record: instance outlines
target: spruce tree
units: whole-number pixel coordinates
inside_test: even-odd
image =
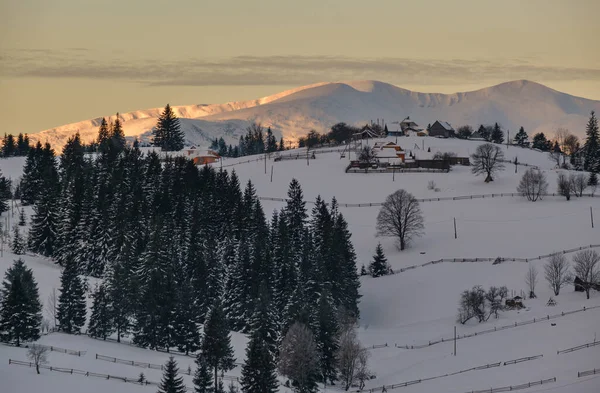
[[[19,218],[18,225],[21,226],[26,226],[26,218],[25,213],[23,208],[21,208],[19,214]]]
[[[11,181],[2,175],[2,173],[0,170],[0,214],[1,214],[9,209],[8,201],[11,197]]]
[[[153,130],[153,142],[154,146],[159,146],[164,151],[178,151],[182,149],[184,145],[184,135],[181,130],[179,121],[169,104],[167,104],[158,120],[156,127]]]
[[[40,336],[40,329],[42,305],[39,299],[38,287],[33,275],[32,270],[27,268],[22,260],[18,259],[6,270],[2,288],[0,292],[0,340],[7,342],[13,342],[18,346],[24,341],[36,341]]]
[[[204,356],[200,352],[196,358],[195,362],[197,367],[193,378],[194,390],[195,393],[214,393],[213,378],[207,362]]]
[[[369,271],[372,277],[378,277],[390,274],[390,267],[384,254],[381,244],[379,243],[376,248],[376,251],[372,261],[369,267]]]
[[[583,147],[584,155],[584,170],[594,173],[600,172],[600,133],[597,119],[594,111],[592,111],[586,129],[586,140]]]
[[[92,337],[101,338],[104,340],[114,332],[112,316],[112,311],[109,296],[105,284],[101,284],[96,289],[92,295],[93,301],[92,310],[88,327],[88,334]]]
[[[22,255],[25,253],[26,245],[25,241],[19,230],[19,226],[14,226],[13,233],[13,237],[11,245],[11,249],[13,253],[18,255]]]
[[[274,308],[270,300],[266,283],[262,283],[259,296],[256,301],[255,310],[249,323],[251,334],[259,337],[270,353],[273,359],[276,357],[277,351],[278,334],[277,319]]]
[[[526,145],[528,137],[528,136],[523,127],[521,126],[517,134],[515,135],[514,140],[515,141],[517,145],[522,147]]]
[[[126,146],[126,142],[124,133],[123,128],[121,122],[119,118],[119,114],[117,112],[116,118],[110,133],[110,147],[113,157],[115,157],[124,150]]]
[[[183,377],[179,376],[178,375],[179,370],[177,366],[177,363],[172,356],[171,356],[165,365],[164,370],[163,377],[159,386],[158,393],[186,393],[186,388],[183,381]]]
[[[28,246],[31,251],[48,257],[52,257],[56,251],[57,241],[57,225],[58,221],[57,206],[57,197],[51,189],[47,192],[42,194],[40,198],[34,206],[34,214],[31,220],[31,225],[29,233]]]
[[[58,313],[57,317],[59,322],[59,326],[60,330],[66,333],[79,333],[81,328],[86,323],[86,303],[85,294],[82,281],[78,274],[78,270],[75,262],[71,262],[66,265],[61,274],[61,285],[59,298]]]
[[[179,351],[184,351],[186,355],[197,350],[200,344],[200,336],[197,310],[197,306],[194,301],[193,287],[189,280],[183,280],[178,286],[177,311],[175,315],[174,340]]]
[[[97,143],[98,147],[98,151],[101,153],[108,153],[110,146],[110,132],[107,121],[103,118],[100,125],[98,133]]]
[[[337,380],[336,359],[337,353],[339,346],[338,339],[339,327],[335,315],[335,310],[328,290],[323,290],[319,299],[318,310],[318,326],[315,338],[319,352],[319,360],[322,382],[327,385],[327,381],[333,382]]]
[[[592,172],[589,177],[588,180],[588,185],[591,186],[598,186],[598,177],[597,173],[593,172]]]
[[[534,135],[532,143],[532,148],[541,150],[542,151],[547,151],[548,149],[548,141],[544,133],[542,132],[541,132]]]
[[[348,225],[342,214],[338,212],[335,218],[335,222],[333,230],[333,246],[332,257],[340,259],[337,263],[339,270],[336,280],[332,285],[331,290],[335,306],[343,308],[357,318],[359,315],[358,303],[361,296],[359,293],[360,283],[357,270],[356,261],[356,254],[351,239],[351,234],[348,229]]]
[[[242,393],[273,393],[278,391],[278,383],[276,373],[276,365],[267,344],[259,333],[253,333],[246,349],[246,359],[242,367],[241,377],[240,381]]]
[[[504,139],[504,133],[502,129],[500,127],[498,123],[495,123],[491,135],[491,142],[499,144],[503,143]]]
[[[219,390],[218,381],[218,371],[227,372],[235,367],[235,361],[231,340],[230,334],[225,314],[222,309],[221,302],[217,299],[207,317],[204,327],[204,335],[201,348],[203,356],[205,357],[207,364],[214,372],[215,391]]]

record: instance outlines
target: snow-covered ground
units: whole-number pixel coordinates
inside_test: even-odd
[[[453,342],[446,342],[419,349],[401,349],[394,346],[419,345],[453,336],[459,294],[476,284],[486,287],[503,285],[518,293],[526,289],[524,279],[529,264],[522,262],[505,262],[496,266],[490,262],[438,263],[379,278],[362,277],[359,337],[365,346],[388,346],[371,350],[371,367],[378,377],[367,383],[367,389],[448,374],[478,366],[538,355],[542,358],[521,363],[468,372],[427,381],[397,389],[406,392],[465,392],[526,383],[556,377],[556,382],[530,388],[524,392],[600,392],[600,375],[578,378],[576,372],[600,368],[600,345],[558,356],[556,351],[600,340],[600,308],[588,308],[600,306],[600,293],[593,291],[589,300],[569,286],[563,288],[554,307],[545,306],[552,293],[543,278],[543,260],[533,260],[539,272],[538,299],[525,299],[525,310],[501,312],[500,317],[480,324],[473,321],[457,327],[458,336],[584,308],[588,310],[540,322],[457,340],[457,356],[453,356]],[[533,204],[520,197],[494,198],[424,202],[421,206],[425,219],[425,233],[403,252],[396,250],[393,239],[374,237],[378,207],[339,207],[349,224],[360,265],[369,261],[380,240],[394,270],[443,258],[507,257],[530,258],[557,251],[600,243],[600,198],[573,198],[568,202],[562,197],[548,197]],[[267,175],[264,162],[258,161],[233,166],[243,183],[251,178],[261,197],[285,198],[290,179],[297,178],[302,185],[306,199],[311,202],[318,194],[329,201],[334,195],[340,204],[382,202],[389,193],[402,188],[421,198],[486,194],[513,193],[525,168],[508,164],[493,183],[485,184],[482,177],[475,177],[467,167],[454,167],[450,174],[422,173],[396,174],[393,182],[391,174],[345,174],[348,159],[335,153],[317,154],[308,166],[305,160],[267,161]],[[95,360],[95,353],[124,359],[160,364],[166,361],[168,354],[78,336],[51,334],[42,338],[41,343],[88,352],[82,357],[51,352],[50,365],[134,378],[143,371],[149,380],[159,381],[161,372]],[[46,371],[39,377],[32,368],[8,365],[8,359],[26,360],[24,349],[0,346],[0,391],[13,392],[45,391],[49,393],[77,391],[102,392],[112,389],[121,392],[151,392],[154,388]],[[441,151],[455,151],[460,157],[474,152],[478,142],[414,137],[398,139],[400,145],[422,157]],[[59,270],[53,262],[36,256],[25,256],[25,261],[34,271],[43,301],[59,284]],[[550,192],[554,192],[557,173],[546,154],[504,145],[506,159],[538,166],[547,174]],[[7,177],[19,178],[23,159],[0,160],[0,168]],[[234,333],[233,338],[238,363],[244,359],[245,337]],[[6,251],[0,261],[0,274],[10,265],[15,256]],[[266,213],[283,206],[282,202],[262,200]],[[181,369],[193,364],[193,359],[177,356]],[[436,181],[438,192],[426,188],[430,180]],[[225,160],[224,165],[249,160],[244,158]],[[591,228],[590,209],[595,214],[596,228]],[[453,218],[457,221],[458,239],[454,238]],[[191,378],[185,375],[186,384],[191,387]],[[239,367],[228,374],[239,375]],[[269,178],[273,165],[273,181]]]

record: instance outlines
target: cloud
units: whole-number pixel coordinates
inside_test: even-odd
[[[79,78],[103,80],[116,80],[134,82],[149,86],[212,86],[301,85],[324,81],[363,79],[373,79],[389,81],[397,84],[440,85],[470,84],[499,80],[529,79],[549,81],[569,81],[574,79],[600,82],[600,68],[581,68],[546,66],[537,65],[530,59],[455,59],[363,58],[328,56],[240,56],[222,59],[201,59],[193,58],[174,60],[155,59],[128,59],[126,54],[101,55],[83,48],[70,48],[63,50],[32,49],[6,51],[0,59],[0,75],[12,77],[65,78]]]

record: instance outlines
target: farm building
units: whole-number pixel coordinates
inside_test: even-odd
[[[372,139],[384,137],[386,135],[382,135],[377,131],[370,126],[366,124],[360,131],[355,133],[352,135],[353,139],[357,140],[366,139]]]
[[[390,131],[389,134],[391,136],[425,136],[428,134],[421,128],[420,128],[418,124],[410,119],[410,117],[406,117],[400,124],[400,130],[396,131]]]
[[[212,150],[201,150],[193,146],[192,147],[184,150],[184,155],[189,158],[191,158],[196,165],[203,165],[216,162],[221,158],[217,153]]]
[[[429,130],[429,136],[436,137],[440,137],[447,138],[455,136],[455,131],[449,123],[437,120],[432,125]]]
[[[388,162],[391,164],[405,162],[405,151],[403,151],[401,147],[393,142],[377,142],[373,147],[373,152],[380,162]]]

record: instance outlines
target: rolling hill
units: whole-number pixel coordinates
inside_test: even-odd
[[[450,122],[455,128],[464,124],[477,125],[498,122],[507,130],[514,132],[522,125],[529,135],[542,131],[552,133],[557,127],[564,127],[579,136],[583,136],[586,122],[592,110],[600,111],[600,102],[566,94],[528,80],[518,80],[474,91],[450,94],[424,93],[415,92],[377,81],[357,81],[333,83],[322,83],[301,87],[256,100],[209,105],[205,104],[174,107],[189,144],[208,145],[213,138],[222,136],[230,143],[236,143],[250,122],[256,121],[272,128],[277,136],[283,135],[286,139],[294,141],[312,129],[323,132],[339,121],[359,125],[375,119],[384,119],[391,131],[397,127],[394,123],[409,116],[423,127],[439,119]],[[31,135],[32,140],[48,141],[59,149],[74,132],[79,131],[84,141],[89,142],[95,138],[101,118],[97,118],[53,128]],[[127,137],[149,140],[161,107],[120,114]]]

